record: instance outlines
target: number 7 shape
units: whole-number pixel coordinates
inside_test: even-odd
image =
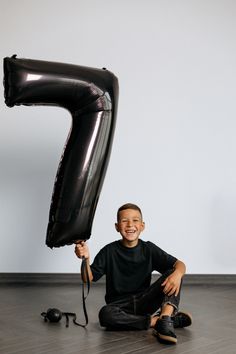
[[[94,215],[110,157],[116,121],[118,98],[118,80],[115,75],[108,70],[55,62],[18,58],[14,56],[4,58],[4,86],[5,102],[7,106],[12,107],[16,105],[43,105],[58,106],[66,109],[71,113],[72,119],[71,129],[64,147],[56,176],[50,208],[46,239],[46,245],[52,248],[71,244],[79,240],[85,240],[90,238]]]

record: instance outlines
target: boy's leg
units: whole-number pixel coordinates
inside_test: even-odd
[[[173,314],[177,313],[180,297],[180,292],[177,296],[173,295],[168,296],[163,292],[163,288],[162,284],[167,277],[174,271],[172,269],[164,274],[144,292],[137,302],[137,313],[142,314],[147,313],[151,314],[155,312],[160,308],[160,317],[155,320],[155,316],[151,318],[150,326],[154,328],[154,333],[159,339],[169,343],[177,343],[177,338],[174,330],[174,326],[172,316]]]
[[[164,281],[174,270],[169,270],[158,278],[158,280],[153,283],[146,291],[137,298],[136,303],[136,309],[135,313],[144,315],[145,314],[152,314],[161,308],[161,315],[166,315],[171,316],[177,313],[180,299],[180,291],[177,296],[173,295],[169,296],[163,293],[163,286],[161,285]]]
[[[135,297],[132,297],[123,302],[113,303],[106,305],[102,307],[99,313],[99,321],[101,326],[111,330],[141,330],[148,329],[150,326],[151,316],[147,314],[142,315],[138,315],[134,312],[135,308]]]
[[[168,296],[163,293],[163,288],[161,285],[167,276],[173,272],[173,269],[164,274],[143,293],[137,296],[130,297],[124,300],[106,305],[99,311],[99,316],[100,326],[119,330],[142,329],[148,329],[152,324],[151,314],[158,310],[161,306],[165,311],[169,308],[171,308],[171,312],[177,311],[179,301],[179,297],[172,296]]]

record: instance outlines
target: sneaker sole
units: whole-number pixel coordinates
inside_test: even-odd
[[[177,338],[176,338],[169,336],[164,335],[159,333],[155,330],[153,332],[155,336],[159,338],[161,340],[165,342],[172,343],[172,344],[176,344],[177,342]]]

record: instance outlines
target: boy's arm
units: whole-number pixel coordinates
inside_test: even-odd
[[[172,295],[174,294],[177,296],[180,290],[181,282],[182,278],[184,275],[186,271],[186,267],[184,263],[182,261],[178,260],[177,260],[174,265],[174,270],[165,280],[162,284],[164,293],[168,295]]]
[[[88,282],[87,281],[87,273],[88,275],[90,283],[93,279],[93,275],[90,266],[90,257],[88,245],[84,242],[86,241],[81,241],[75,244],[75,254],[76,254],[78,258],[84,258],[86,261],[87,272],[86,273],[86,269],[81,267],[81,277],[84,283]]]
[[[176,271],[177,271],[181,274],[181,278],[183,277],[186,272],[186,267],[184,263],[182,261],[178,260],[177,260],[174,265],[175,272]]]

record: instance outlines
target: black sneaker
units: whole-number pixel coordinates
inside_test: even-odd
[[[190,314],[189,313],[179,312],[174,316],[172,317],[174,326],[174,328],[182,328],[190,326],[192,323],[192,318]]]
[[[157,336],[159,340],[173,344],[177,343],[177,337],[174,331],[174,326],[172,318],[169,316],[162,316],[161,318],[157,320],[156,324],[153,331],[154,335]]]

